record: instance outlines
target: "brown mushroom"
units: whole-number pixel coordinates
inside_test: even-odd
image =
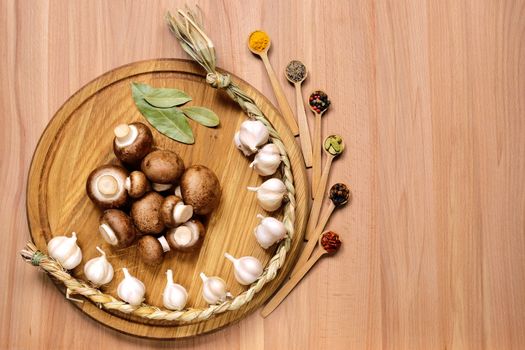
[[[131,216],[136,227],[139,230],[145,234],[160,234],[164,229],[164,224],[162,220],[160,211],[162,204],[164,198],[159,194],[155,192],[150,192],[132,204],[131,211]]]
[[[153,144],[153,136],[150,129],[145,124],[138,122],[135,123],[118,125],[114,130],[115,137],[113,144],[113,149],[116,156],[119,159],[124,163],[131,165],[139,165],[142,159],[151,151]]]
[[[94,204],[103,209],[120,208],[126,205],[128,201],[128,194],[125,188],[125,181],[128,175],[127,171],[122,167],[115,165],[104,165],[97,168],[90,173],[86,182],[86,192]]]
[[[170,247],[165,243],[165,238],[161,237],[158,239],[154,237],[149,235],[145,235],[139,239],[137,245],[139,254],[144,262],[148,265],[154,266],[158,265],[162,262],[165,252],[170,250]],[[164,242],[161,242],[162,239]]]
[[[101,217],[100,222],[99,231],[106,242],[118,248],[124,248],[130,246],[134,241],[137,235],[137,232],[130,217],[122,211],[117,209],[110,209],[105,211]]]
[[[193,165],[186,170],[182,176],[180,182],[182,198],[185,204],[192,206],[194,213],[201,215],[206,215],[210,213],[218,206],[221,195],[221,189],[219,181],[214,172],[208,168],[202,165]]]
[[[161,209],[161,216],[164,223],[167,227],[175,227],[188,221],[193,215],[193,208],[189,205],[185,205],[181,198],[174,195],[170,195],[164,199]]]
[[[145,174],[140,171],[132,171],[125,181],[125,187],[130,197],[134,198],[138,198],[142,197],[145,193],[151,189],[150,184],[145,175]]]
[[[192,249],[196,247],[198,242],[202,241],[205,233],[205,229],[203,225],[200,221],[196,220],[190,220],[182,225],[171,229],[166,233],[165,238],[172,249],[182,250],[183,251]]]
[[[182,160],[177,153],[167,150],[157,150],[150,153],[142,160],[141,169],[149,180],[152,182],[153,189],[157,191],[165,191],[172,187],[172,185],[178,181],[185,169],[184,164]]]

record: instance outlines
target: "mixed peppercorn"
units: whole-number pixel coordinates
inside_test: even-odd
[[[330,192],[330,199],[333,203],[336,206],[340,206],[345,204],[348,202],[350,195],[350,191],[346,185],[342,183],[336,183],[331,187]]]
[[[318,113],[321,113],[327,110],[331,103],[329,99],[328,98],[327,94],[322,91],[315,91],[315,92],[311,94],[309,100],[309,104],[314,111]]]

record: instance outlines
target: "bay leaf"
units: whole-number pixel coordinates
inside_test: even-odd
[[[157,108],[151,105],[143,98],[145,90],[148,90],[141,84],[133,84],[132,85],[132,95],[137,107],[141,113],[155,129],[167,136],[177,141],[188,144],[194,144],[194,137],[190,126],[184,114],[177,107],[165,108]]]
[[[181,105],[186,103],[192,100],[191,97],[181,90],[172,88],[155,88],[150,86],[146,84],[137,83],[133,83],[141,92],[143,94],[143,98],[150,104],[155,107],[162,108],[168,108]]]
[[[219,119],[217,115],[211,110],[204,107],[190,106],[192,107],[182,107],[182,110],[185,115],[191,119],[205,126],[210,127],[214,127],[219,125]]]

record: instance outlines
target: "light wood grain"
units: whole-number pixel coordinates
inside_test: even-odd
[[[49,119],[71,94],[99,75],[124,64],[149,58],[186,57],[161,21],[165,11],[183,5],[187,1],[160,1],[0,0],[0,132],[1,176],[0,189],[1,255],[0,348],[37,349],[103,348],[140,349],[398,349],[521,349],[525,347],[525,176],[524,109],[525,103],[524,44],[525,17],[522,0],[449,0],[261,1],[198,1],[205,15],[206,26],[217,49],[219,65],[254,85],[276,104],[261,61],[247,50],[246,39],[251,30],[262,27],[272,38],[271,61],[279,71],[291,60],[299,58],[310,69],[304,92],[322,88],[331,98],[330,114],[323,118],[324,136],[337,133],[345,139],[346,151],[333,165],[328,183],[347,182],[353,193],[352,204],[334,212],[326,228],[341,234],[344,243],[340,253],[317,264],[278,308],[264,321],[257,313],[217,333],[178,342],[140,339],[118,333],[86,317],[60,294],[49,279],[20,260],[17,252],[29,237],[25,209],[26,180],[32,153]],[[294,93],[281,73],[280,78],[289,101],[293,101]]]
[[[39,250],[47,252],[47,244],[53,237],[76,231],[78,236],[77,242],[83,251],[83,263],[99,255],[95,247],[104,247],[116,273],[113,281],[101,288],[106,293],[117,297],[116,289],[123,277],[122,269],[126,268],[146,286],[146,303],[162,308],[162,293],[166,284],[165,272],[172,268],[174,280],[188,290],[188,308],[206,308],[207,304],[202,297],[202,283],[199,273],[223,278],[232,294],[236,296],[247,289],[235,281],[232,264],[226,263],[225,252],[238,256],[256,256],[265,266],[275,253],[275,249],[263,250],[252,235],[246,235],[258,225],[257,214],[263,212],[253,194],[246,190],[246,186],[258,184],[263,181],[248,165],[250,161],[238,150],[231,139],[246,117],[241,108],[226,99],[225,93],[206,85],[204,71],[188,60],[142,60],[113,70],[91,82],[76,93],[61,107],[45,130],[34,154],[28,178],[27,209],[32,239]],[[175,87],[184,91],[193,99],[189,105],[205,106],[216,112],[222,121],[217,128],[205,128],[191,121],[196,144],[187,145],[173,141],[151,128],[156,147],[176,151],[187,166],[201,163],[214,171],[220,181],[222,194],[218,208],[203,221],[206,230],[201,248],[188,252],[172,251],[166,254],[162,263],[153,267],[142,262],[136,245],[118,250],[107,244],[98,232],[102,211],[91,202],[85,193],[86,181],[90,172],[98,166],[117,161],[113,153],[113,130],[116,125],[140,121],[148,124],[137,109],[131,95],[130,85],[135,81],[157,87]],[[145,337],[169,339],[193,336],[224,327],[244,317],[259,306],[275,291],[298,254],[306,222],[308,207],[307,188],[308,184],[300,151],[290,130],[278,113],[259,92],[235,76],[230,74],[243,91],[255,101],[281,136],[291,162],[296,192],[295,229],[297,234],[292,242],[287,261],[277,279],[268,284],[245,306],[234,312],[226,312],[204,321],[181,324],[174,322],[147,320],[101,309],[92,303],[75,304],[86,314],[108,326],[126,333]],[[73,270],[73,276],[85,280],[83,269],[84,263]],[[274,216],[282,218],[277,211]]]

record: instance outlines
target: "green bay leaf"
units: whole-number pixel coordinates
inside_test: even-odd
[[[205,126],[210,127],[214,127],[219,125],[219,119],[217,115],[211,110],[203,107],[192,106],[190,107],[183,107],[182,110],[185,115],[191,119]]]
[[[150,86],[146,84],[138,83],[133,83],[133,86],[142,94],[142,98],[146,100],[149,104],[155,107],[162,108],[168,108],[181,105],[186,103],[192,100],[191,97],[181,90],[172,88],[155,88]]]
[[[132,95],[137,107],[141,113],[155,129],[167,136],[177,141],[188,144],[194,144],[194,137],[190,126],[184,114],[177,107],[165,108],[157,108],[147,103],[143,97],[144,86],[139,86],[145,84],[132,84]]]

